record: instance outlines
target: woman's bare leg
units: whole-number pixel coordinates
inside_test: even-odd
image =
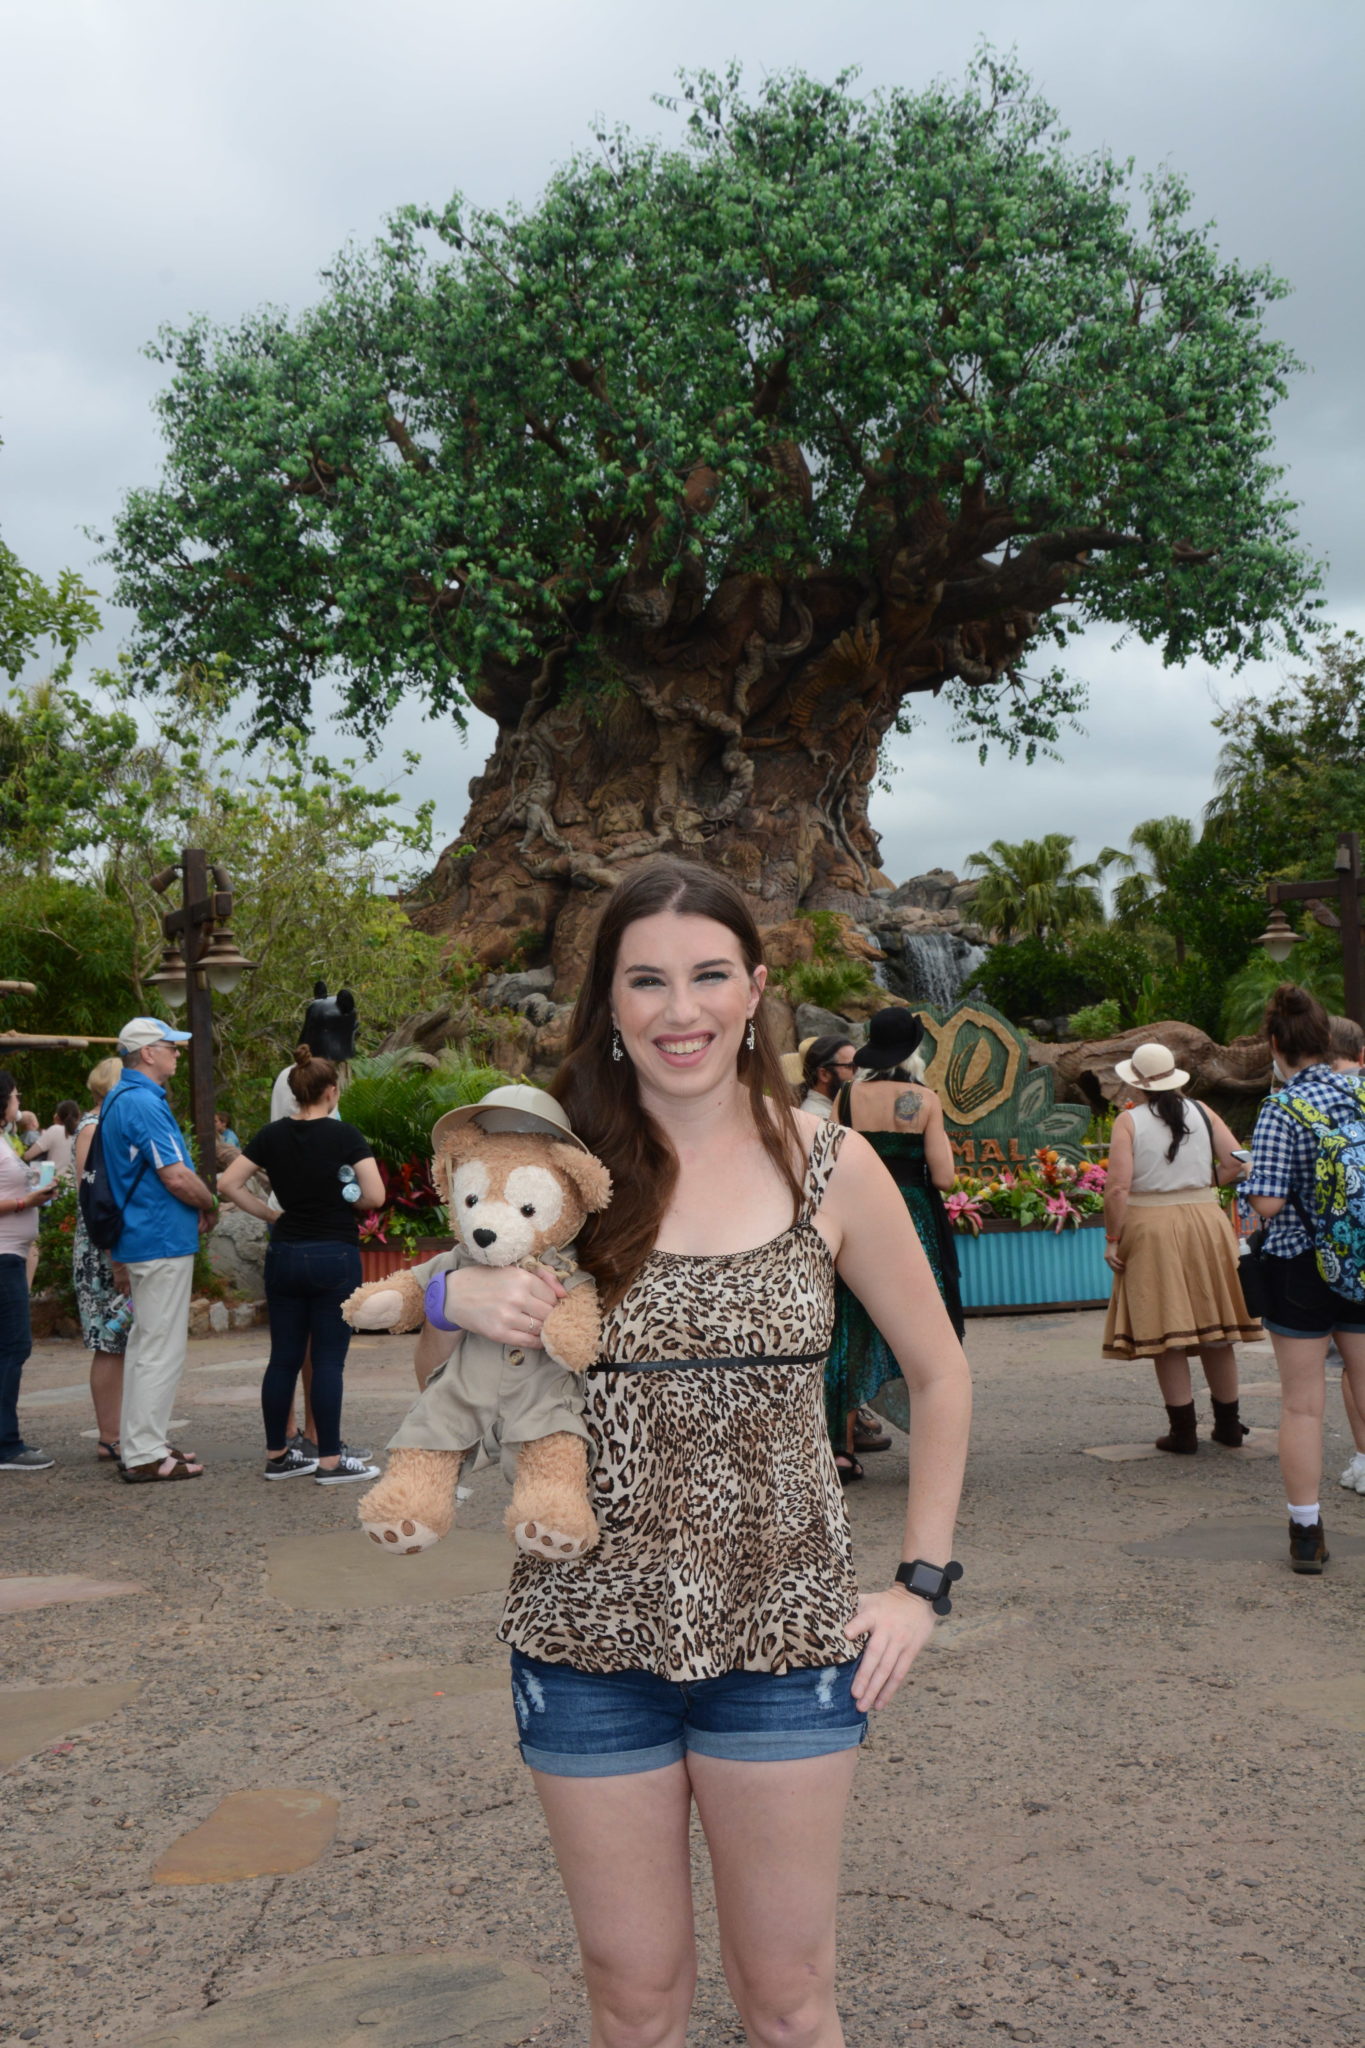
[[[1157,1355],[1153,1361],[1163,1402],[1168,1407],[1182,1407],[1193,1400],[1193,1388],[1187,1353],[1183,1350],[1168,1350]]]
[[[1357,1368],[1360,1387],[1365,1394],[1365,1338],[1347,1337],[1344,1341],[1338,1334],[1337,1342],[1343,1358],[1343,1370],[1341,1376],[1341,1388],[1344,1407],[1355,1450],[1365,1454],[1365,1402],[1357,1397],[1352,1382],[1352,1369],[1347,1357],[1346,1345],[1358,1346],[1362,1355]]]
[[[576,1925],[592,2018],[590,2048],[684,2048],[696,1977],[689,1843],[691,1788],[682,1763],[629,1776],[570,1778],[532,1771]]]
[[[98,1351],[92,1354],[90,1369],[90,1389],[99,1439],[103,1442],[117,1444],[119,1436],[124,1364],[123,1355]]]
[[[1230,1343],[1221,1345],[1200,1347],[1199,1356],[1211,1397],[1219,1402],[1233,1402],[1239,1399],[1239,1386],[1238,1369],[1235,1349]]]
[[[689,1753],[687,1767],[712,1859],[723,1965],[751,2048],[843,2048],[844,2036],[835,2005],[835,1926],[843,1820],[857,1760],[856,1748],[826,1756],[782,1762],[737,1762]]]
[[[1325,1408],[1325,1361],[1328,1338],[1287,1337],[1271,1334],[1281,1385],[1282,1404],[1279,1431],[1279,1458],[1287,1501],[1304,1507],[1318,1500],[1321,1486],[1323,1421]]]

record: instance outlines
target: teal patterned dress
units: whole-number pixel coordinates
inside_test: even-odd
[[[834,1332],[825,1370],[826,1423],[836,1451],[844,1449],[848,1412],[872,1400],[887,1381],[899,1377],[899,1367],[888,1345],[855,1295],[841,1281],[837,1288]],[[902,1193],[954,1328],[960,1339],[964,1332],[956,1249],[943,1200],[931,1181],[923,1135],[866,1131],[862,1134],[882,1158]]]

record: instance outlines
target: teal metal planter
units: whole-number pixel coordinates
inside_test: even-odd
[[[1111,1275],[1104,1259],[1105,1236],[1101,1217],[1060,1231],[1035,1227],[1024,1230],[993,1218],[986,1223],[979,1236],[955,1232],[964,1313],[973,1315],[1104,1307],[1109,1301]]]
[[[954,1231],[953,1236],[958,1255],[962,1306],[967,1316],[1018,1314],[1053,1310],[1107,1307],[1110,1293],[1110,1272],[1104,1260],[1105,1235],[1101,1216],[1077,1226],[1069,1226],[1061,1233],[1035,1227],[1025,1230],[998,1218],[986,1221],[979,1236]],[[909,1430],[908,1389],[899,1374],[885,1383],[868,1405],[901,1430]]]

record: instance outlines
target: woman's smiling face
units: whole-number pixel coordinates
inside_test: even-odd
[[[622,935],[612,982],[613,1020],[643,1086],[674,1096],[698,1097],[734,1075],[741,1042],[762,995],[767,969],[747,969],[737,936],[723,924],[701,916],[665,911],[628,925]]]

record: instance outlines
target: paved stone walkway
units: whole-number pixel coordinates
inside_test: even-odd
[[[422,1558],[386,1559],[355,1532],[355,1490],[263,1484],[256,1401],[264,1334],[239,1331],[192,1345],[179,1436],[209,1463],[202,1482],[127,1489],[95,1457],[78,1347],[43,1344],[26,1374],[25,1429],[60,1458],[53,1472],[0,1478],[0,1764],[4,1764],[0,2037],[58,2048],[244,2048],[244,2043],[372,2043],[374,2048],[581,2048],[586,2039],[573,1936],[530,1784],[517,1759],[494,1628],[508,1565],[498,1473],[478,1474],[458,1532]],[[1365,2042],[1358,1848],[1365,1691],[1365,1500],[1334,1485],[1348,1446],[1333,1393],[1325,1506],[1333,1561],[1322,1581],[1288,1573],[1275,1462],[1204,1449],[1194,1460],[1144,1455],[1162,1419],[1149,1369],[1102,1364],[1096,1314],[972,1322],[979,1405],[959,1549],[967,1568],[956,1611],[865,1748],[848,1832],[841,1925],[841,2001],[850,2048],[1044,2041],[1054,2048],[1339,2047]],[[346,1430],[352,1442],[380,1447],[410,1401],[409,1340],[362,1339],[351,1352]],[[900,1439],[848,1496],[860,1560],[873,1580],[894,1563],[905,1463]],[[721,1974],[697,1840],[702,1966],[692,2048],[733,2048],[741,2040]],[[1278,1408],[1268,1347],[1244,1354],[1248,1416],[1269,1446]]]

